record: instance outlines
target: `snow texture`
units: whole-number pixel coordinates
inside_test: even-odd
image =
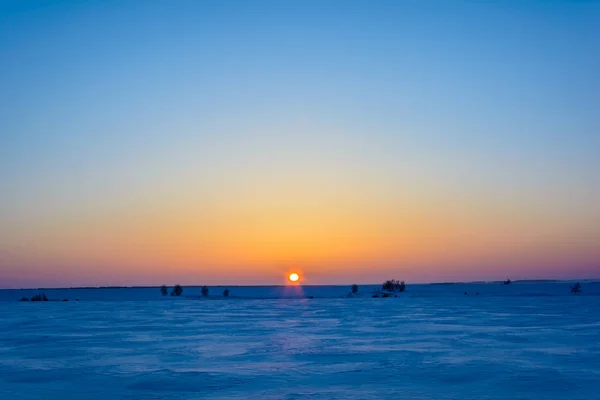
[[[0,399],[394,399],[600,399],[600,282],[582,282],[582,295],[569,295],[569,283],[438,285],[411,285],[397,298],[370,298],[374,287],[359,286],[362,297],[344,298],[351,286],[337,287],[252,288],[230,287],[232,298],[222,298],[223,288],[211,287],[211,297],[205,299],[162,297],[159,288],[44,290],[51,300],[69,298],[71,302],[17,302],[19,298],[41,291],[0,290],[0,316],[3,326],[0,332]],[[200,288],[184,288],[184,295],[200,295]],[[290,299],[274,298],[277,294],[284,297],[316,297]]]

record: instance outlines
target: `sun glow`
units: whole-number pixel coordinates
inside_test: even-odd
[[[300,278],[298,274],[296,273],[291,273],[288,278],[292,282],[298,282]]]

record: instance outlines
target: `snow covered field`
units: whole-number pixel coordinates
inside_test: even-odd
[[[518,284],[508,285],[412,285],[398,298],[369,298],[371,288],[361,287],[362,298],[322,298],[347,294],[349,287],[309,287],[289,292],[289,288],[230,288],[234,298],[224,299],[219,288],[211,288],[212,299],[162,298],[157,288],[113,289],[45,290],[50,299],[79,297],[81,301],[30,303],[16,302],[20,296],[40,292],[0,291],[0,364],[0,399],[369,399],[600,399],[600,283],[583,283],[582,295],[568,295],[568,283]],[[251,299],[247,297],[271,297],[278,293],[318,297],[313,299]],[[184,288],[184,294],[199,294],[199,288]]]

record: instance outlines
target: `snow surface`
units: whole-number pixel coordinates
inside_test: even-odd
[[[18,298],[41,291],[0,290],[0,321],[0,399],[411,399],[600,399],[600,282],[582,282],[582,295],[568,295],[569,282],[528,284],[412,285],[398,298],[370,298],[373,287],[360,286],[358,298],[338,298],[348,293],[349,287],[248,288],[230,287],[233,298],[223,299],[222,288],[211,288],[211,299],[162,297],[158,288],[45,290],[50,299],[70,298],[70,302],[18,303]],[[272,297],[278,294],[285,297],[316,296],[312,299],[252,299],[247,297]],[[199,295],[200,288],[184,288],[184,294]]]

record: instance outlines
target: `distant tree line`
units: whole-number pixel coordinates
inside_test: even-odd
[[[170,292],[171,296],[181,296],[183,292],[183,287],[179,284],[174,286],[173,290]],[[202,296],[207,297],[209,296],[209,289],[207,286],[203,286],[201,290]],[[168,292],[168,288],[165,284],[160,287],[160,291],[163,296],[167,296]],[[222,292],[224,297],[229,297],[230,293],[230,289],[226,289]]]
[[[47,296],[45,294],[41,293],[42,294],[38,294],[30,298],[24,297],[21,298],[20,301],[25,302],[29,301],[36,302],[47,302],[48,300]]]

